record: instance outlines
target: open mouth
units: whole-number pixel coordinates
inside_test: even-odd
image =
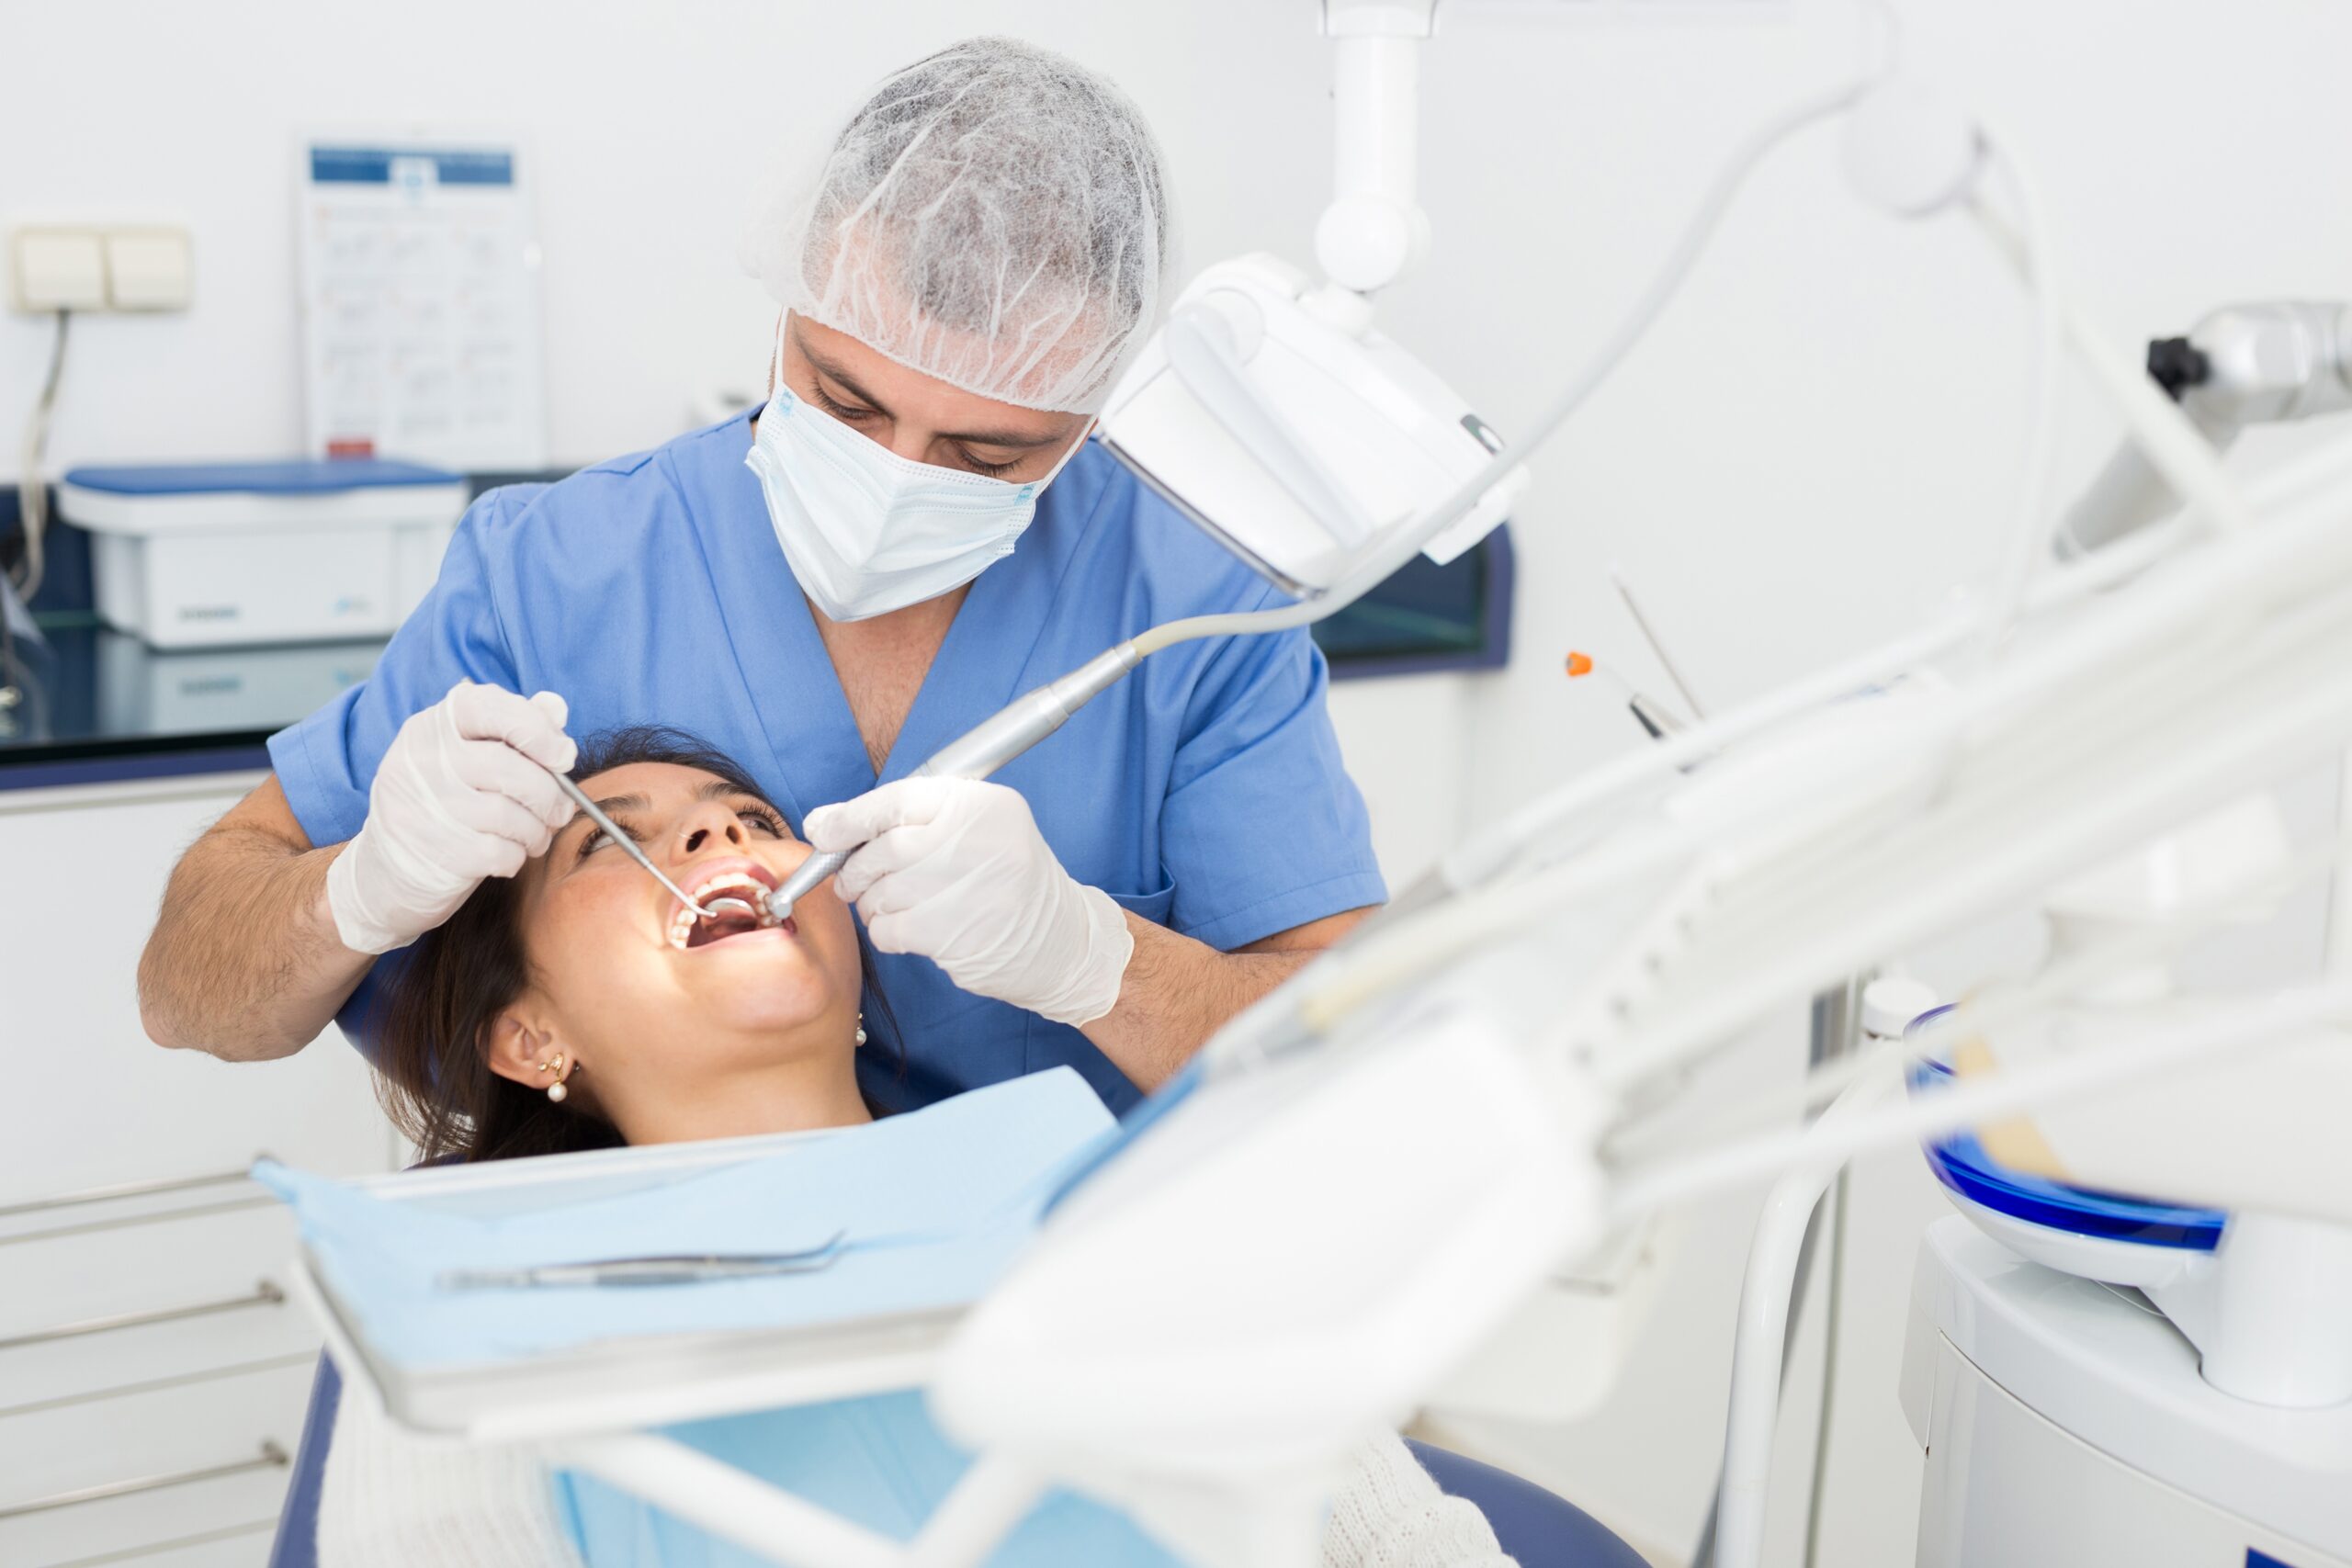
[[[763,867],[723,871],[689,888],[693,903],[711,912],[701,917],[682,904],[673,913],[668,937],[671,945],[683,951],[707,946],[736,937],[780,926],[787,935],[797,934],[797,923],[788,918],[779,923],[769,915],[766,900],[775,888],[775,880]]]

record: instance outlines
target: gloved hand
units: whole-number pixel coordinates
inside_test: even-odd
[[[512,875],[545,847],[575,811],[547,770],[570,770],[577,749],[563,729],[569,712],[561,696],[544,691],[527,700],[508,690],[467,681],[404,723],[378,767],[363,828],[327,870],[327,896],[340,941],[353,951],[377,954],[405,944],[448,919],[484,877]]]
[[[1070,878],[1043,839],[1023,797],[1005,785],[964,779],[916,778],[894,782],[851,801],[810,812],[805,825],[808,840],[818,851],[854,851],[835,877],[836,891],[857,905],[874,945],[884,952],[921,953],[937,963],[960,987],[1077,1026],[1106,1015],[1116,1002],[1134,942],[1122,912],[1107,894]]]

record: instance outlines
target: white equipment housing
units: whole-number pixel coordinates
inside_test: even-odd
[[[1385,558],[1477,475],[1503,445],[1460,395],[1408,352],[1372,328],[1374,294],[1405,276],[1429,249],[1429,223],[1416,198],[1419,51],[1436,28],[1436,0],[1322,0],[1321,28],[1334,39],[1334,196],[1317,223],[1315,251],[1326,282],[1268,254],[1250,254],[1207,268],[1179,299],[1167,322],[1115,388],[1100,423],[1106,447],[1190,519],[1286,592],[1310,601],[1340,589],[1366,560]],[[1420,547],[1442,565],[1471,547],[1505,519],[1529,481],[1516,467]]]
[[[1330,591],[1377,542],[1400,533],[1476,474],[1501,444],[1456,392],[1393,341],[1368,327],[1370,306],[1350,292],[1318,287],[1308,274],[1271,255],[1250,254],[1210,267],[1183,292],[1169,321],[1116,387],[1101,422],[1105,446],[1155,490],[1273,582],[1306,598]],[[1426,547],[1439,563],[1453,559],[1503,521],[1527,482],[1523,468],[1488,492],[1480,505]]]
[[[402,463],[346,461],[80,468],[68,472],[59,489],[59,514],[93,535],[93,578],[98,613],[107,623],[160,649],[389,637],[424,596],[469,497],[462,476]]]
[[[2267,1407],[2223,1394],[2199,1375],[2198,1354],[2167,1322],[2114,1290],[2025,1262],[1954,1215],[1929,1226],[1917,1265],[1901,1382],[1902,1406],[1928,1457],[1918,1534],[1917,1568],[2009,1568],[2010,1564],[2078,1562],[2267,1564],[2271,1568],[2352,1568],[2352,1514],[2344,1491],[2352,1471],[2352,1404],[2319,1411]]]

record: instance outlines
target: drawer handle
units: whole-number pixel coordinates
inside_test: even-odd
[[[0,1205],[0,1218],[120,1199],[155,1195],[247,1180],[249,1167],[232,1170],[187,1177],[164,1179],[105,1186],[17,1204]]]
[[[284,1289],[265,1278],[251,1293],[191,1304],[83,1320],[14,1337],[0,1338],[0,1352],[108,1331],[142,1326],[259,1306],[282,1304],[286,1299]]]
[[[254,1458],[171,1473],[112,1482],[59,1493],[26,1503],[0,1506],[0,1520],[6,1519],[72,1506],[134,1495],[269,1468],[284,1468],[290,1462],[288,1452],[273,1440],[264,1439]]]

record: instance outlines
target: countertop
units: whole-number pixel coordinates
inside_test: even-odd
[[[44,625],[45,649],[18,642],[14,684],[20,700],[0,711],[0,791],[265,768],[266,737],[317,708],[370,672],[384,641],[160,651],[85,616]]]

